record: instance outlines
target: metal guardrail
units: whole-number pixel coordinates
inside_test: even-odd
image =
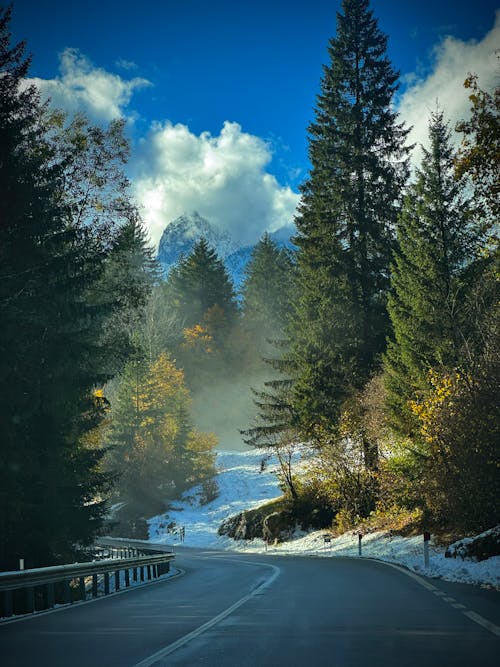
[[[118,545],[116,538],[107,538],[99,541],[98,547],[122,551],[127,550],[127,557],[109,558],[96,561],[0,573],[0,617],[10,617],[16,614],[26,614],[51,608],[58,604],[67,604],[88,599],[89,593],[92,598],[98,598],[98,578],[102,577],[104,584],[104,595],[119,591],[123,577],[119,576],[123,571],[125,588],[129,587],[131,583],[158,578],[169,571],[171,562],[176,556],[168,546],[149,543],[133,544],[134,540],[118,540]],[[111,591],[110,574],[114,574],[114,590]]]
[[[176,549],[171,545],[154,543],[144,540],[122,538],[104,537],[96,540],[95,542],[96,546],[114,549],[134,550],[138,552],[147,553],[167,552],[174,553]]]

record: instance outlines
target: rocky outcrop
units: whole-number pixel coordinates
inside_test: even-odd
[[[293,517],[290,511],[286,509],[282,509],[274,512],[269,508],[266,507],[242,512],[223,521],[218,530],[218,535],[226,535],[237,540],[250,540],[256,538],[264,539],[268,543],[280,542],[289,537],[295,525]]]
[[[234,539],[238,540],[242,539],[249,540],[263,537],[263,517],[252,511],[245,511],[236,515],[229,517],[223,521],[218,530],[218,535],[226,535]]]
[[[446,550],[445,557],[450,558],[459,558],[463,559],[467,558],[479,561],[485,560],[491,557],[500,555],[500,525],[497,526],[474,537],[465,538],[450,545]]]

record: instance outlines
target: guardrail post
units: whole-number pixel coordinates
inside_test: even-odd
[[[104,594],[107,595],[108,595],[110,591],[109,578],[109,574],[110,573],[106,572],[104,574]]]
[[[72,602],[71,596],[70,581],[66,579],[66,580],[63,581],[63,596],[64,602],[68,604]]]
[[[424,564],[425,568],[429,568],[429,550],[430,532],[424,532]]]
[[[115,588],[115,592],[119,590],[120,588],[120,571],[118,570],[114,572],[114,578]]]
[[[84,601],[86,600],[85,577],[79,577],[79,587],[80,599]]]
[[[8,617],[13,615],[13,594],[12,590],[7,590],[3,592],[3,614]]]
[[[98,575],[93,573],[92,578],[92,596],[93,598],[97,598],[98,594]]]
[[[49,582],[46,586],[46,590],[47,608],[53,608],[55,605],[55,595],[54,584]]]
[[[25,596],[26,612],[29,613],[33,613],[35,610],[34,592],[34,588],[30,587],[29,587],[25,589]]]

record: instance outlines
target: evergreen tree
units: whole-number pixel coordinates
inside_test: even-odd
[[[245,278],[242,288],[243,301],[242,306],[243,320],[242,325],[249,334],[258,354],[263,355],[269,352],[269,341],[283,337],[285,328],[292,306],[293,284],[293,262],[291,254],[286,248],[279,249],[270,236],[266,233],[254,248],[249,262],[245,270]]]
[[[429,389],[428,371],[437,368],[455,368],[460,364],[461,352],[471,333],[472,322],[468,322],[467,305],[481,262],[474,262],[482,242],[482,233],[472,216],[463,178],[456,180],[454,174],[454,152],[450,144],[450,134],[441,112],[431,114],[429,129],[430,148],[424,150],[423,161],[415,182],[409,189],[397,227],[398,245],[391,276],[392,292],[389,301],[389,310],[395,338],[390,342],[385,359],[385,370],[389,404],[395,427],[401,432],[411,433],[416,424],[408,402]]]
[[[389,266],[394,243],[393,235],[401,190],[407,177],[407,152],[404,143],[407,133],[393,109],[393,98],[398,86],[397,77],[386,54],[387,38],[379,29],[367,0],[343,0],[342,13],[337,14],[337,35],[329,43],[330,64],[325,67],[316,109],[316,119],[309,128],[309,155],[312,166],[309,178],[302,187],[302,200],[296,221],[297,227],[299,299],[291,324],[292,360],[295,366],[295,404],[305,430],[314,430],[314,425],[322,422],[336,424],[342,404],[351,391],[361,389],[379,364],[389,326],[386,303],[389,286]]]
[[[24,44],[10,48],[9,22],[11,9],[0,12],[0,187],[2,192],[0,238],[0,304],[2,323],[0,330],[0,439],[2,450],[0,473],[0,523],[1,539],[0,566],[9,569],[17,566],[19,557],[25,557],[27,565],[42,565],[70,555],[77,543],[84,545],[91,541],[105,508],[104,502],[95,501],[99,493],[105,495],[110,478],[98,472],[101,451],[85,449],[80,443],[81,434],[95,425],[103,406],[92,395],[92,388],[102,377],[90,359],[95,351],[89,325],[98,315],[85,305],[84,293],[102,269],[102,258],[91,248],[86,247],[87,233],[71,227],[69,210],[61,196],[62,172],[48,141],[43,108],[34,87],[23,87],[30,61],[24,58]]]
[[[210,308],[217,306],[223,310],[227,323],[234,322],[237,312],[234,290],[223,263],[203,237],[194,246],[190,255],[181,259],[177,267],[173,269],[169,277],[169,282],[176,298],[178,315],[186,328],[200,323]]]
[[[139,345],[137,330],[141,326],[148,309],[153,287],[159,282],[160,270],[136,209],[130,206],[129,217],[119,227],[110,245],[108,256],[104,265],[101,279],[88,296],[88,300],[94,304],[104,304],[111,298],[113,302],[113,313],[107,318],[102,331],[100,345],[106,352],[103,362],[111,377],[120,371],[128,357],[135,352]]]
[[[106,332],[107,324],[132,303],[123,300],[113,284],[103,282],[112,262],[120,262],[120,223],[130,216],[112,212],[111,202],[126,204],[121,191],[116,198],[114,175],[103,164],[110,157],[108,141],[87,144],[91,151],[106,144],[98,179],[91,169],[81,176],[83,190],[85,178],[100,194],[85,202],[75,195],[81,159],[88,164],[86,147],[63,155],[66,139],[56,139],[57,128],[34,87],[25,87],[30,59],[24,58],[24,44],[10,48],[9,24],[11,9],[0,10],[0,185],[0,307],[2,322],[0,329],[0,441],[2,449],[0,472],[0,568],[16,568],[19,556],[25,558],[27,566],[46,565],[76,557],[79,549],[91,544],[101,524],[113,475],[101,472],[103,450],[89,443],[106,410],[106,401],[98,390],[116,371],[124,353],[115,361]],[[106,220],[100,213],[106,209]]]
[[[461,147],[458,152],[455,165],[457,176],[461,177],[466,174],[472,179],[475,195],[475,202],[478,208],[486,228],[491,228],[496,237],[498,245],[498,230],[497,225],[500,212],[500,184],[498,176],[500,168],[500,85],[496,87],[491,93],[480,88],[477,75],[471,74],[467,78],[463,86],[471,91],[469,98],[471,102],[471,117],[458,123],[456,129],[463,134]],[[497,50],[497,59],[500,57]]]

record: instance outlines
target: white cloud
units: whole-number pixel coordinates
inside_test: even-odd
[[[67,48],[60,55],[60,75],[50,80],[36,78],[28,81],[36,84],[40,91],[43,99],[50,98],[52,107],[61,108],[72,114],[77,111],[83,111],[95,122],[106,122],[125,115],[125,111],[135,90],[151,84],[145,79],[137,77],[129,80],[92,65],[90,61],[76,49]]]
[[[430,74],[424,79],[412,75],[407,88],[400,100],[398,107],[401,117],[408,125],[412,125],[413,129],[409,136],[409,143],[417,143],[414,159],[419,163],[421,156],[419,144],[427,145],[429,114],[436,109],[437,102],[449,121],[452,130],[458,120],[469,117],[470,111],[469,92],[462,86],[468,73],[476,73],[479,77],[479,84],[481,88],[490,90],[498,84],[499,70],[499,60],[495,54],[500,44],[500,11],[497,11],[495,24],[490,32],[479,42],[473,40],[465,42],[450,36],[437,45],[434,50],[434,65]],[[456,143],[460,141],[461,135],[456,134],[453,138]]]
[[[192,133],[186,125],[167,123],[155,123],[148,134],[140,143],[135,161],[133,181],[137,198],[143,207],[142,213],[153,242],[157,243],[165,226],[185,211],[196,210],[220,229],[226,230],[241,243],[255,243],[265,230],[272,231],[292,222],[299,196],[288,187],[281,186],[273,176],[264,170],[273,157],[269,145],[258,137],[244,132],[238,123],[226,121],[218,137],[205,132],[198,136]]]

